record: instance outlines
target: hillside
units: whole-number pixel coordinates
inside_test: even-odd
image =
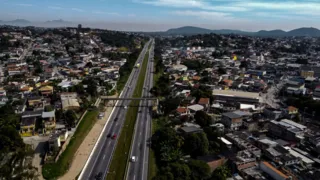
[[[166,35],[185,35],[206,34],[212,33],[219,34],[235,34],[244,35],[259,36],[276,37],[297,36],[303,36],[320,37],[320,30],[315,28],[300,28],[292,30],[287,32],[282,30],[276,29],[278,30],[271,30],[269,31],[263,30],[256,32],[249,32],[237,30],[224,29],[218,30],[212,30],[203,28],[188,26],[184,26],[186,27],[183,27],[172,29],[167,30],[169,31],[161,32],[161,34]]]

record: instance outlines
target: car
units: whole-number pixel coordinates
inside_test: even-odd
[[[110,132],[107,136],[109,139],[111,136]]]
[[[129,107],[125,106],[124,105],[124,109],[127,109]]]
[[[96,176],[95,174],[95,179],[97,180],[101,180],[102,178],[102,172],[99,172]]]
[[[139,110],[139,113],[142,113],[142,110]]]
[[[137,161],[137,157],[136,156],[132,156],[130,159],[131,162],[136,162]]]
[[[117,121],[118,119],[119,118],[115,118],[114,121]]]
[[[116,139],[117,135],[115,133],[112,137],[112,139]]]

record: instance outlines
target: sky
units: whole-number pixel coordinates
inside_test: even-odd
[[[288,1],[284,0],[0,0],[0,20],[4,20],[25,19],[34,22],[40,22],[50,20],[62,19],[76,23],[81,23],[85,26],[93,26],[115,30],[144,31],[162,31],[172,28],[184,26],[197,26],[212,29],[234,29],[252,31],[277,29],[288,30],[301,27],[313,27],[320,28],[320,0],[292,0]]]

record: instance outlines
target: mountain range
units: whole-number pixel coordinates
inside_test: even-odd
[[[149,33],[144,32],[145,34],[168,35],[186,35],[207,34],[211,33],[220,34],[230,34],[247,35],[251,36],[274,37],[282,37],[297,36],[301,36],[320,37],[320,30],[316,28],[310,27],[304,27],[288,31],[278,30],[280,29],[267,31],[268,30],[263,30],[256,32],[251,32],[238,30],[226,29],[214,30],[203,28],[191,26],[183,26],[185,27],[173,28],[166,31],[158,32],[147,32]],[[71,22],[60,19],[58,20],[53,20],[42,22],[33,22],[23,19],[17,19],[10,21],[0,21],[0,25],[24,26],[50,27],[76,27],[78,24]]]
[[[33,22],[23,19],[15,19],[17,20],[8,21],[4,21],[0,20],[0,25],[4,25],[21,26],[31,26],[48,27],[61,27],[72,26],[76,25],[71,22],[62,20],[62,19],[57,20],[53,20],[42,22]]]
[[[186,26],[178,28],[170,29],[164,32],[156,32],[165,35],[185,35],[206,34],[210,33],[221,34],[234,34],[245,35],[256,36],[275,37],[279,37],[300,36],[320,37],[320,30],[316,28],[310,27],[304,27],[296,29],[289,31],[278,30],[274,30],[266,31],[268,30],[263,30],[256,32],[252,32],[236,30],[227,29],[215,30],[208,29],[190,26]]]

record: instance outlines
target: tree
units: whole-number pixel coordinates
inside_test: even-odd
[[[164,111],[164,114],[168,114],[172,112],[173,110],[178,109],[176,108],[180,105],[181,99],[179,98],[169,98],[165,100],[160,102],[160,104],[162,107]]]
[[[211,170],[209,166],[206,162],[199,160],[190,160],[188,163],[188,165],[191,171],[191,179],[193,179],[197,180],[206,179],[210,178],[211,174]]]
[[[75,123],[77,119],[76,115],[75,115],[74,111],[70,110],[69,110],[65,112],[65,116],[67,125],[70,127],[74,127]]]
[[[241,63],[239,67],[242,68],[243,68],[247,69],[249,65],[248,61],[241,61]]]
[[[186,153],[191,155],[193,157],[202,156],[207,154],[208,153],[209,143],[205,133],[193,133],[195,134],[191,134],[187,135],[185,141],[183,149]]]
[[[172,171],[170,171],[174,176],[175,179],[180,180],[189,180],[190,178],[191,173],[190,169],[187,164],[175,162],[176,163],[173,163],[169,164],[170,170]]]
[[[230,172],[229,168],[224,165],[222,166],[221,166],[214,170],[211,176],[211,180],[225,180],[229,177],[231,176],[231,172]]]
[[[195,119],[197,124],[198,124],[202,127],[206,127],[212,124],[212,119],[209,115],[208,116],[206,112],[202,111],[197,111],[194,116]]]
[[[26,158],[32,156],[33,152],[30,147],[25,145],[22,139],[17,130],[19,123],[19,117],[15,115],[14,111],[11,105],[5,105],[0,108],[0,157],[1,161],[0,170],[0,179],[37,179],[35,168],[28,164],[24,163]]]
[[[298,113],[297,116],[296,114],[292,120],[295,122],[300,123],[301,121],[301,117]]]

